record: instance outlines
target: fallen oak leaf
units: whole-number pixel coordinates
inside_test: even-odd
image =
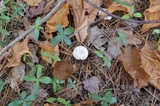
[[[151,42],[145,42],[145,44],[141,50],[141,53],[140,53],[142,61],[142,66],[141,66],[146,72],[146,73],[150,75],[149,82],[150,83],[156,88],[160,90],[160,67],[159,69],[160,61],[160,53],[157,48],[158,48],[158,46],[157,42],[153,42],[149,41]]]
[[[21,64],[21,59],[23,55],[23,54],[27,53],[31,55],[32,55],[30,51],[28,46],[29,36],[27,36],[24,40],[23,42],[18,42],[10,48],[11,54],[11,55],[8,59],[9,63],[7,63],[6,67],[15,67]]]
[[[69,0],[66,2],[68,2],[70,9],[72,16],[73,14],[74,19],[74,23],[76,31],[82,28],[83,30],[82,30],[75,34],[76,38],[79,42],[85,42],[83,41],[87,38],[88,32],[89,25],[88,27],[87,24],[88,25],[91,22],[93,22],[98,12],[98,9],[97,9],[90,5],[84,0]],[[89,1],[97,5],[98,6],[100,6],[100,0],[91,0]],[[86,26],[85,28],[82,27]]]
[[[56,32],[57,30],[56,25],[59,24],[64,28],[65,27],[69,24],[68,17],[69,12],[68,5],[66,2],[65,4],[63,4],[59,10],[53,15],[51,19],[47,21],[46,26],[45,37],[49,39],[50,39],[54,38],[52,36],[52,32]]]
[[[61,80],[65,80],[70,77],[73,73],[79,70],[80,66],[81,65],[74,65],[76,64],[72,65],[70,64],[66,61],[59,61],[55,63],[53,73],[52,71],[53,76]]]
[[[141,58],[139,52],[136,48],[136,47],[127,46],[124,50],[124,54],[120,55],[121,56],[117,59],[121,60],[125,69],[134,80],[134,86],[138,88],[141,88],[148,85],[149,78],[150,76],[145,71],[142,67],[141,69]]]

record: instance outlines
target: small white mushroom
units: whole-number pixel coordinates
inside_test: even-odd
[[[88,50],[83,46],[76,46],[78,47],[74,48],[73,53],[73,57],[77,59],[78,60],[85,60],[88,56]]]

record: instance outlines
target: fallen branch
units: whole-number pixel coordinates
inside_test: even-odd
[[[31,32],[35,29],[33,28],[31,28],[29,29],[23,33],[18,37],[6,46],[0,51],[0,56],[6,51],[10,48],[16,43],[21,40],[25,37]],[[43,18],[40,24],[40,25],[47,21],[60,7],[65,1],[66,3],[66,0],[60,0],[56,6]]]
[[[89,0],[85,0],[86,2],[99,10],[100,10],[108,15],[113,17],[117,19],[118,19],[129,22],[134,23],[139,23],[137,24],[141,23],[145,24],[154,23],[160,23],[160,21],[158,20],[149,20],[141,21],[130,19],[123,19],[123,18],[108,12],[108,11],[103,10],[102,8],[96,5],[90,1]]]

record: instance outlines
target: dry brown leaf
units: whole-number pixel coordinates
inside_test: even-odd
[[[63,4],[59,10],[53,15],[51,19],[47,21],[46,26],[45,30],[46,28],[45,34],[46,38],[51,39],[52,39],[52,32],[56,32],[57,30],[56,25],[59,24],[63,27],[65,27],[69,24],[68,17],[69,12],[68,5],[66,2],[65,4]]]
[[[30,6],[37,6],[38,4],[39,3],[43,0],[23,0]]]
[[[108,12],[111,13],[115,12],[116,11],[120,11],[120,10],[125,12],[131,15],[132,14],[130,10],[129,6],[127,6],[122,4],[116,3],[118,2],[113,2],[107,9]],[[123,1],[127,1],[128,3],[132,3],[131,0],[120,0]]]
[[[160,0],[150,0],[150,7],[153,6],[160,5]]]
[[[90,78],[83,81],[85,91],[86,90],[87,90],[92,93],[97,93],[99,90],[99,86],[100,80],[95,76],[94,76],[90,77]]]
[[[69,0],[67,1],[70,7],[71,14],[73,15],[74,19],[75,31],[80,30],[78,29],[84,28],[83,29],[84,30],[82,30],[75,34],[76,38],[79,42],[84,42],[84,41],[88,35],[88,29],[89,27],[87,25],[91,22],[93,22],[98,12],[98,10],[92,6],[88,4],[85,0]],[[100,6],[100,0],[91,0],[89,1],[97,5],[98,6]],[[88,27],[82,28],[84,27],[85,26],[86,26]]]
[[[134,86],[138,88],[140,88],[148,85],[149,76],[141,67],[141,58],[139,52],[135,47],[127,46],[124,50],[124,54],[123,54],[119,57],[119,61],[120,59],[123,63],[125,69],[134,80]]]
[[[74,106],[93,106],[93,103],[97,101],[92,99],[88,99],[84,101],[81,101],[81,102],[71,105]]]
[[[54,76],[59,79],[64,80],[68,78],[75,72],[79,70],[80,66],[78,65],[72,65],[70,64],[66,61],[60,61],[56,62],[53,72],[52,71],[53,76]]]
[[[12,46],[10,50],[11,52],[11,56],[12,57],[8,58],[9,63],[5,66],[8,67],[15,67],[21,64],[21,59],[23,55],[23,54],[27,53],[31,55],[32,55],[30,51],[29,50],[28,44],[29,38],[29,36],[27,36],[24,40],[23,42],[19,42]]]
[[[156,49],[158,48],[158,44],[155,42],[146,42],[144,46],[141,50],[142,67],[146,72],[147,73],[150,75],[149,82],[150,83],[158,89],[160,90],[160,67],[159,69],[160,63],[160,52]]]

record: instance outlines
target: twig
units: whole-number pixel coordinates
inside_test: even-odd
[[[160,21],[158,20],[149,20],[141,21],[130,19],[124,19],[118,16],[108,12],[108,11],[103,10],[102,8],[96,5],[90,1],[89,0],[85,0],[87,3],[100,10],[108,15],[113,17],[117,19],[118,19],[129,22],[136,23],[142,23],[146,24],[153,23],[160,23]]]
[[[16,43],[21,40],[31,32],[35,29],[33,28],[31,28],[29,29],[23,33],[9,44],[0,51],[0,56],[7,50],[10,48]],[[47,21],[60,7],[65,1],[66,3],[66,0],[60,0],[56,6],[43,18],[40,24],[40,25]]]

